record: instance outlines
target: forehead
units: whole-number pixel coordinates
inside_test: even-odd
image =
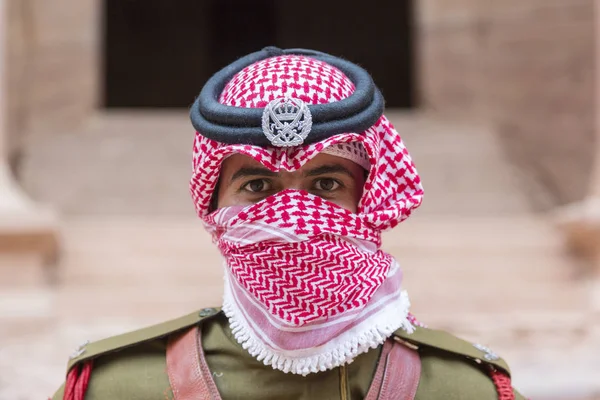
[[[289,173],[294,174],[301,174],[324,165],[333,166],[341,166],[347,169],[351,172],[358,170],[362,171],[362,167],[350,160],[340,157],[324,153],[319,153],[297,170]],[[249,168],[266,169],[265,166],[251,157],[243,154],[233,154],[225,159],[221,166],[221,177],[226,179],[242,168]]]

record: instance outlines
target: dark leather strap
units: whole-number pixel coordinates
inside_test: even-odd
[[[205,360],[204,353],[201,344],[201,331],[198,327],[194,327],[170,339],[168,343],[166,356],[168,377],[174,396],[174,400],[221,400],[218,390]]]
[[[420,379],[421,369],[421,361],[418,352],[410,348],[403,344],[389,338],[384,344],[372,383],[366,396],[366,400],[414,400]]]
[[[375,374],[373,378],[365,400],[377,400],[379,394],[385,371],[386,362],[391,349],[394,344],[388,339],[383,346],[377,366]]]
[[[170,339],[167,346],[167,371],[175,400],[221,400],[218,390],[207,365],[201,343],[201,331],[198,327],[194,327]],[[384,344],[374,377],[365,400],[414,400],[419,382],[421,370],[421,362],[418,353],[405,345],[389,338]]]

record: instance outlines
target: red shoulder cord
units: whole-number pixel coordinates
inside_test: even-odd
[[[496,369],[491,367],[489,371],[492,380],[495,386],[498,393],[498,400],[515,400],[515,396],[513,390],[510,377],[506,374]]]
[[[84,400],[91,376],[92,364],[91,360],[84,363],[83,366],[77,365],[71,369],[67,376],[63,400]]]

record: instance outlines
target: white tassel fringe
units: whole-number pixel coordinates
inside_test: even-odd
[[[328,370],[351,362],[358,355],[366,352],[371,348],[375,348],[384,343],[387,338],[391,336],[394,331],[401,328],[409,333],[413,332],[414,328],[407,318],[410,302],[406,291],[402,292],[399,300],[387,306],[352,329],[331,340],[334,342],[338,341],[342,342],[331,347],[328,343],[309,356],[303,356],[293,357],[278,353],[258,338],[249,326],[247,322],[240,314],[229,295],[227,287],[223,307],[223,311],[229,320],[232,333],[237,341],[254,357],[265,364],[287,373],[299,374],[305,376],[310,373]],[[364,325],[369,326],[366,330],[359,332],[354,331]]]

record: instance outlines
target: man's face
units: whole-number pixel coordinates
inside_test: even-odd
[[[359,201],[361,197],[365,180],[365,170],[357,164],[349,160],[336,156],[320,153],[301,168],[293,172],[272,172],[261,164],[248,156],[237,154],[228,157],[222,165],[218,189],[217,208],[238,205],[250,205],[258,202],[269,196],[286,189],[304,190],[336,204],[352,212],[356,213]]]

